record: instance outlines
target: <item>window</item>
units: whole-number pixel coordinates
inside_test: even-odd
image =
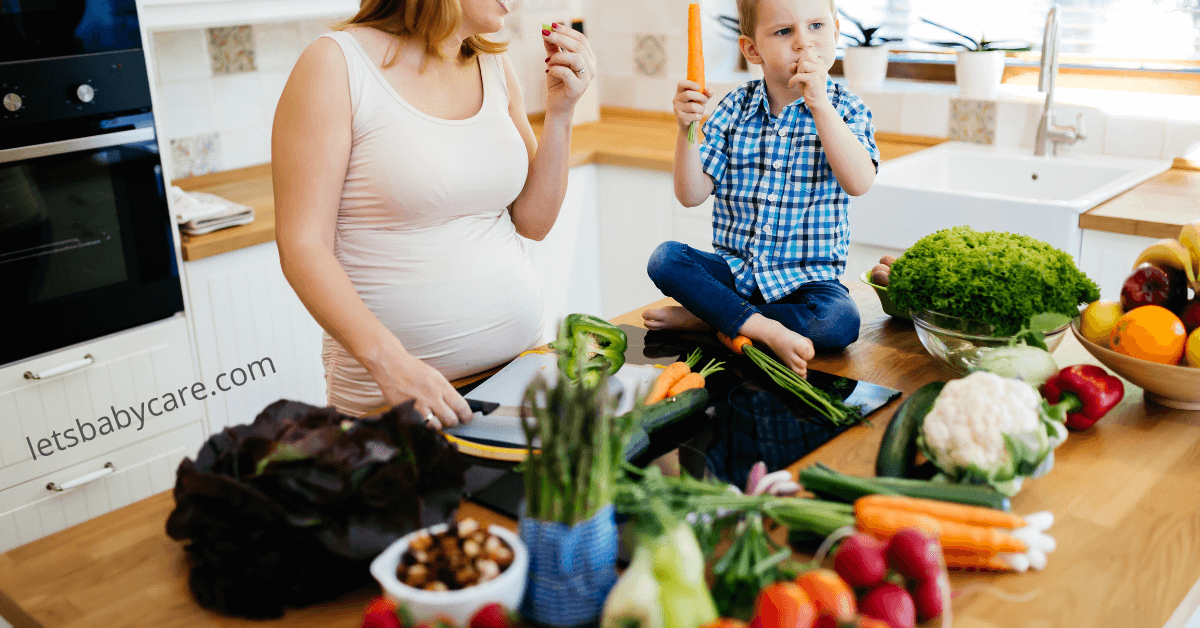
[[[838,0],[838,8],[868,26],[881,26],[879,36],[904,38],[891,46],[896,50],[912,51],[906,60],[950,60],[923,53],[947,51],[922,41],[958,41],[954,35],[919,21],[925,17],[977,39],[982,36],[990,40],[1023,40],[1031,44],[1033,52],[1024,55],[1036,65],[1047,14],[1052,4],[1059,3],[1062,28],[1061,56],[1063,66],[1076,65],[1130,69],[1200,68],[1200,0],[1013,0],[984,2],[956,0]],[[716,20],[717,15],[736,16],[736,0],[701,0],[705,16],[705,41],[706,59],[711,49],[717,52],[714,70],[722,73],[729,62],[734,65],[732,81],[746,76],[735,72],[738,56],[735,37],[725,36],[729,31]],[[853,32],[855,27],[842,18],[842,31]]]

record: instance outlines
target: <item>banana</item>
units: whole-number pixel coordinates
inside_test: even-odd
[[[1197,282],[1200,282],[1200,219],[1183,227],[1178,239],[1181,244],[1189,251],[1193,268],[1193,274]],[[1200,295],[1200,284],[1193,282],[1192,287]]]
[[[1196,278],[1192,256],[1187,247],[1179,241],[1172,239],[1163,239],[1151,245],[1140,253],[1134,265],[1135,269],[1142,264],[1148,262],[1174,268],[1184,272],[1189,284],[1195,284]]]

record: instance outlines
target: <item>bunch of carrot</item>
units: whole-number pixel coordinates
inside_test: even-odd
[[[686,390],[705,387],[705,377],[724,369],[721,362],[711,360],[699,373],[691,370],[701,359],[700,349],[696,349],[683,361],[677,361],[668,366],[664,370],[656,379],[649,393],[644,401],[645,406],[679,394]]]
[[[1030,566],[1040,569],[1044,565],[1045,553],[1054,550],[1054,539],[1044,532],[1052,520],[1044,521],[1048,513],[1030,516],[1031,520],[995,509],[918,498],[884,495],[868,495],[858,499],[854,505],[857,529],[882,539],[890,538],[902,529],[915,527],[938,538],[948,567],[972,571],[981,570],[1001,571],[1016,570],[1023,571]]]
[[[688,19],[688,45],[687,80],[699,83],[701,93],[705,92],[705,73],[702,46],[700,6],[692,2],[689,6]],[[689,144],[695,144],[697,140],[697,123],[693,122],[689,125],[688,136]]]
[[[723,344],[736,354],[746,356],[778,385],[794,395],[805,404],[835,425],[848,425],[861,421],[862,415],[858,408],[846,405],[840,397],[832,395],[816,387],[776,360],[768,356],[754,346],[748,337],[740,335],[733,339],[718,331],[718,337]]]

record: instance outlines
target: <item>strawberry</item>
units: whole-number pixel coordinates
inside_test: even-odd
[[[507,611],[503,605],[495,602],[486,605],[478,610],[470,620],[468,624],[468,628],[515,628],[517,622],[513,616]]]
[[[397,610],[395,603],[382,597],[375,597],[368,605],[364,613],[362,628],[403,628]]]

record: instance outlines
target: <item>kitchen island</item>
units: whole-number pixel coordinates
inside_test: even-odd
[[[1030,481],[1012,503],[1015,513],[1051,510],[1057,518],[1051,532],[1059,543],[1045,571],[1020,574],[953,574],[953,589],[966,592],[953,603],[956,627],[1180,627],[1200,606],[1200,426],[1200,412],[1175,410],[1144,403],[1141,390],[1128,384],[1125,400],[1091,431],[1073,435],[1056,452],[1056,467],[1048,476]],[[73,628],[286,626],[290,628],[358,627],[365,602],[378,591],[366,588],[336,601],[293,611],[277,622],[232,619],[199,608],[188,593],[183,547],[165,535],[165,521],[174,503],[168,491],[0,555],[0,613],[18,628]],[[818,357],[811,365],[817,369],[898,389],[908,395],[929,381],[950,379],[955,375],[927,354],[909,324],[884,315],[873,292],[855,281],[850,290],[862,312],[861,339],[839,355]],[[793,472],[818,460],[848,474],[871,475],[884,427],[900,402],[896,400],[871,417],[872,424],[854,427],[790,466]],[[1070,335],[1054,354],[1058,364],[1097,363]],[[515,528],[515,523],[466,501],[459,514]],[[614,320],[640,326],[640,308]],[[982,589],[986,585],[1026,601],[1003,600]]]

